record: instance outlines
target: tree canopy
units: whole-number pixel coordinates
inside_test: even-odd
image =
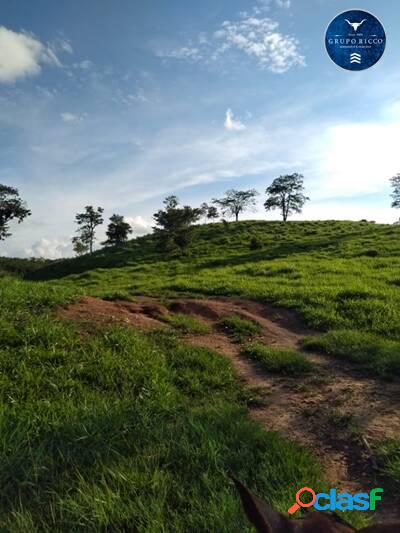
[[[187,248],[191,241],[192,232],[190,226],[199,220],[202,214],[202,208],[193,208],[189,206],[184,206],[180,207],[179,200],[176,196],[168,196],[164,201],[164,209],[158,211],[152,216],[156,223],[155,232],[159,234],[161,244],[164,249],[170,251]]]
[[[289,216],[294,213],[301,213],[304,205],[309,199],[304,193],[304,176],[297,173],[289,175],[282,175],[274,180],[270,186],[266,189],[267,199],[264,204],[266,211],[277,209],[280,209],[283,220],[286,221]]]
[[[118,246],[124,244],[128,239],[133,230],[128,222],[126,222],[123,216],[117,214],[113,214],[110,218],[110,222],[107,229],[106,233],[107,239],[102,245],[109,246]]]
[[[393,199],[393,201],[391,205],[393,208],[400,208],[400,174],[397,174],[397,175],[391,178],[390,181],[393,189],[393,193],[391,195]]]
[[[0,184],[0,240],[3,240],[12,235],[9,231],[9,223],[13,220],[17,220],[19,224],[27,217],[31,215],[31,211],[27,208],[26,204],[19,195],[18,189],[8,186]]]
[[[213,199],[213,203],[221,208],[222,214],[226,216],[234,216],[237,222],[239,219],[239,215],[245,211],[254,208],[256,204],[255,198],[259,193],[255,189],[251,189],[242,191],[233,189],[231,189],[226,192],[224,197],[220,199]]]
[[[102,214],[104,211],[104,209],[98,206],[96,210],[93,206],[86,206],[84,213],[78,213],[75,218],[76,222],[78,226],[77,232],[79,235],[78,239],[75,237],[75,243],[79,240],[81,244],[88,246],[90,254],[93,252],[93,246],[95,239],[95,233],[96,227],[103,223],[103,219]],[[74,244],[74,238],[73,241]]]

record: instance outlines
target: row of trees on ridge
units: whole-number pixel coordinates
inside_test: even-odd
[[[237,221],[244,212],[255,209],[256,203],[256,198],[259,194],[255,189],[241,190],[229,189],[222,198],[213,198],[210,204],[204,203],[199,207],[181,206],[178,199],[175,195],[168,196],[164,201],[164,208],[157,211],[153,216],[156,225],[153,229],[158,236],[161,246],[166,250],[176,248],[184,249],[190,243],[192,236],[191,227],[203,217],[204,221],[213,221],[221,217],[233,218]],[[305,203],[310,200],[305,194],[303,174],[295,173],[288,175],[282,175],[275,179],[265,191],[267,197],[264,203],[265,211],[279,209],[282,219],[286,222],[289,216],[295,213],[301,213]],[[76,233],[72,240],[74,252],[80,255],[93,252],[94,245],[96,238],[96,230],[104,221],[103,217],[104,209],[100,207],[86,206],[85,211],[76,215],[75,220],[78,227]],[[12,187],[0,184],[0,241],[10,236],[10,222],[15,219],[19,224],[32,214],[26,204],[21,198],[17,189]],[[110,218],[106,233],[107,239],[101,245],[106,246],[118,246],[124,244],[129,238],[133,231],[131,226],[122,215],[114,214]],[[400,208],[400,173],[390,179],[392,190],[392,208]]]

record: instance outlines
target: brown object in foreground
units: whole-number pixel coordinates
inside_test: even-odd
[[[275,510],[268,504],[253,494],[238,480],[232,477],[241,499],[242,505],[250,521],[259,533],[351,533],[357,530],[334,513],[317,511],[297,520],[291,520]],[[400,522],[395,523],[389,524],[373,525],[358,531],[366,533],[400,533]]]

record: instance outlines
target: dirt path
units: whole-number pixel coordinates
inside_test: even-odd
[[[212,334],[186,335],[185,340],[190,343],[216,350],[229,358],[240,379],[250,386],[259,388],[263,405],[250,409],[250,415],[261,423],[269,430],[275,430],[311,450],[324,467],[327,477],[333,486],[351,492],[368,491],[380,485],[375,457],[371,451],[376,443],[386,438],[400,435],[400,383],[388,383],[368,378],[354,365],[317,354],[306,354],[314,363],[317,370],[307,377],[282,377],[267,373],[241,355],[239,345],[231,341],[228,336],[214,328]],[[111,302],[85,297],[79,302],[59,311],[60,317],[91,322],[120,321],[137,327],[150,328],[166,327],[159,319],[160,315],[176,312],[192,315],[214,326],[222,316],[237,314],[256,321],[262,326],[260,340],[266,344],[298,350],[305,335],[312,334],[289,312],[254,302],[224,298],[216,299],[178,299],[171,302],[169,309],[148,298],[141,298],[135,303]],[[393,495],[385,494],[384,504],[380,511],[384,519],[400,517],[400,505]]]

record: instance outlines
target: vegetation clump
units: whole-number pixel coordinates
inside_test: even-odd
[[[313,370],[314,366],[312,362],[308,360],[304,354],[291,350],[269,346],[258,342],[257,342],[246,345],[241,352],[246,356],[260,363],[263,368],[268,371],[274,373],[296,377],[310,372]]]
[[[223,329],[228,332],[235,341],[240,343],[252,337],[254,337],[260,334],[262,330],[261,325],[254,321],[243,317],[238,315],[231,315],[222,318],[219,322],[219,326]]]

